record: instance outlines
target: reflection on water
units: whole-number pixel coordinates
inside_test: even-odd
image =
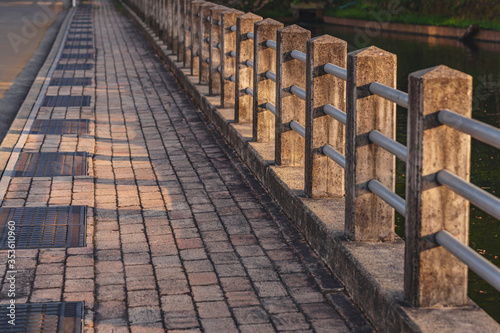
[[[456,40],[432,37],[407,35],[395,33],[383,33],[375,37],[370,37],[369,44],[359,38],[354,29],[330,25],[305,26],[314,36],[329,34],[349,42],[348,51],[352,51],[369,45],[373,45],[396,54],[398,58],[398,89],[408,92],[408,75],[415,71],[443,64],[469,74],[474,77],[473,110],[473,118],[500,128],[500,43],[479,43],[467,46]],[[500,267],[500,222],[472,206],[470,225],[470,245],[487,259]],[[472,143],[471,182],[500,197],[500,151],[473,139]],[[469,296],[500,323],[500,293],[470,271],[469,286]],[[397,120],[397,140],[406,145],[406,110],[398,107]],[[397,193],[404,197],[404,185],[405,164],[397,160]],[[404,237],[404,218],[398,214],[396,221],[397,233]]]

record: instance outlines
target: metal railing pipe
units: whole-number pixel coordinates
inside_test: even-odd
[[[392,207],[404,217],[406,209],[405,204],[405,200],[400,197],[384,185],[378,181],[373,179],[368,182],[368,189],[375,194]]]
[[[441,170],[436,175],[436,180],[441,184],[449,188],[453,191],[469,201],[473,204],[494,217],[500,220],[500,199],[487,192],[475,185],[465,181],[447,170]]]
[[[325,72],[337,77],[343,80],[347,81],[347,70],[345,69],[330,63],[326,64],[325,63],[324,68]]]
[[[369,89],[372,93],[382,97],[395,103],[405,108],[408,108],[408,94],[399,90],[384,85],[377,82],[374,82],[369,85]]]
[[[323,112],[328,115],[335,119],[341,123],[345,125],[346,125],[347,121],[347,118],[346,113],[340,110],[329,104],[328,104],[324,106],[323,107]]]
[[[378,145],[389,152],[395,155],[396,157],[405,162],[407,161],[407,150],[405,146],[396,141],[389,138],[383,134],[378,131],[374,130],[369,133],[368,137],[370,141]]]
[[[231,75],[229,78],[229,80],[233,82],[234,84],[236,82],[236,78],[235,75]]]
[[[252,32],[248,32],[247,35],[248,38],[250,39],[254,39],[254,33]]]
[[[236,25],[234,25],[230,27],[230,29],[232,32],[236,32],[237,28]]]
[[[254,68],[254,62],[252,60],[248,60],[244,63],[248,66]]]
[[[449,110],[442,110],[438,112],[438,120],[443,124],[449,126],[469,135],[476,139],[492,146],[500,150],[500,129],[496,128],[492,126],[476,120],[470,119]]]
[[[236,58],[236,51],[231,51],[229,54],[231,57]]]
[[[500,269],[469,247],[462,243],[455,237],[446,230],[441,230],[435,234],[435,242],[442,246],[464,263],[473,271],[500,292]]]
[[[276,115],[275,105],[269,102],[266,102],[265,104],[265,108],[275,115]]]
[[[343,168],[345,169],[346,163],[345,156],[340,153],[336,150],[330,145],[325,145],[322,149],[323,154],[327,156]]]
[[[247,94],[253,97],[253,89],[249,88],[246,88],[245,91]]]
[[[306,60],[307,58],[305,53],[295,50],[294,49],[291,53],[292,58],[296,59],[304,63],[306,63]]]
[[[290,89],[291,93],[295,95],[303,100],[307,99],[306,98],[306,94],[305,90],[295,85],[293,85]]]
[[[267,78],[273,81],[274,82],[276,82],[276,74],[270,71],[267,71],[265,74]]]
[[[301,125],[301,124],[296,121],[292,120],[290,123],[290,128],[297,132],[298,134],[304,138],[305,138],[305,127]]]
[[[266,42],[266,46],[267,46],[272,49],[275,50],[276,50],[277,46],[276,47],[276,42],[272,40],[267,40]]]

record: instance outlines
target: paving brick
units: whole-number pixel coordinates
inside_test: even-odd
[[[218,318],[231,317],[231,314],[225,302],[219,301],[217,302],[200,302],[196,303],[198,310],[199,315],[201,319],[212,318]]]

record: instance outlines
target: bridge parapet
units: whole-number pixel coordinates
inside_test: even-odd
[[[163,55],[185,87],[190,91],[208,117],[254,171],[328,264],[348,270],[340,279],[379,329],[391,331],[432,331],[434,326],[424,323],[432,315],[418,311],[418,307],[431,308],[433,320],[444,320],[452,331],[485,330],[500,331],[499,326],[467,298],[467,271],[469,267],[500,291],[500,270],[468,247],[469,202],[500,219],[500,200],[469,182],[471,136],[500,149],[500,130],[471,119],[472,77],[442,65],[410,74],[408,94],[396,89],[396,56],[373,46],[347,54],[345,42],[331,36],[310,37],[310,32],[297,26],[284,27],[278,22],[197,0],[124,0],[148,26],[178,27],[176,34],[167,31],[167,44],[172,46]],[[381,263],[370,275],[371,263],[359,256],[377,256],[368,250],[380,250],[379,257],[390,252],[391,282],[384,292],[363,290],[362,281],[378,289]],[[407,148],[396,141],[396,104],[408,109]],[[406,162],[406,201],[395,194],[395,158]],[[405,216],[406,229],[404,243],[394,233],[395,210]],[[332,218],[322,212],[333,203],[345,211],[345,219]],[[294,180],[284,185],[282,180],[294,173]],[[458,311],[440,311],[436,309],[451,307]],[[181,18],[186,24],[175,25]],[[334,219],[334,224],[323,220]]]

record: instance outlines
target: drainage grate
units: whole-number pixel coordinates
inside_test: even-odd
[[[92,70],[93,66],[94,65],[89,63],[86,63],[82,64],[58,64],[56,68],[56,70]]]
[[[91,37],[88,37],[84,38],[68,38],[65,40],[69,42],[82,41],[92,41],[92,38]]]
[[[64,47],[64,49],[89,49],[93,48],[93,45],[91,44],[81,44],[77,45],[65,44]]]
[[[61,56],[62,59],[93,59],[93,53],[62,53]]]
[[[13,177],[44,177],[67,176],[79,176],[87,174],[87,153],[85,152],[62,153],[56,152],[50,152],[46,153],[21,153],[14,169]]]
[[[0,331],[7,333],[13,332],[40,333],[80,333],[83,331],[84,315],[84,302],[55,302],[53,303],[44,303],[16,304],[15,309],[15,325],[9,324],[9,310],[6,305],[0,308]]]
[[[52,135],[74,134],[79,135],[88,134],[89,130],[89,120],[87,119],[36,119],[31,127],[30,134]]]
[[[90,106],[91,96],[68,96],[60,95],[58,96],[45,96],[42,105],[44,107],[77,107]]]
[[[83,77],[85,78],[51,78],[50,84],[48,85],[53,86],[82,86],[91,85],[91,78],[87,77]]]
[[[7,249],[9,248],[7,223],[11,221],[15,222],[15,249],[23,249],[58,248],[78,247],[82,247],[86,246],[85,242],[86,236],[86,206],[54,206],[52,207],[40,207],[0,208],[0,249]]]
[[[92,30],[83,30],[79,31],[68,31],[68,34],[91,34],[93,33]]]

